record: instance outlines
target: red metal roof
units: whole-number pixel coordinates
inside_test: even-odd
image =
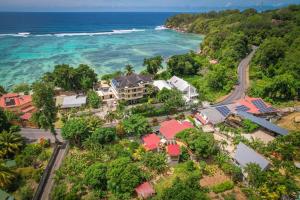
[[[193,128],[193,126],[190,122],[184,121],[185,122],[180,122],[174,119],[171,120],[162,122],[159,130],[163,136],[167,139],[174,139],[175,135],[180,132],[184,130],[189,128]]]
[[[160,136],[159,138],[156,134],[152,133],[153,134],[149,134],[143,137],[143,139],[144,145],[147,150],[153,150],[157,148],[158,148],[160,141]]]
[[[136,188],[135,190],[137,194],[143,197],[143,198],[147,198],[153,195],[155,192],[153,188],[150,184],[149,182],[145,182],[143,183],[137,187]]]
[[[241,99],[237,101],[238,106],[239,105],[243,105],[250,109],[246,111],[253,114],[257,114],[261,113],[259,109],[254,105],[252,101],[256,100],[260,100],[264,102],[267,107],[272,107],[269,105],[260,98],[255,98],[247,96],[243,99]]]
[[[22,105],[28,103],[32,101],[32,97],[29,95],[21,95],[14,93],[7,93],[9,94],[5,94],[1,97],[0,98],[0,107],[4,108],[13,107],[21,106]],[[13,99],[15,103],[13,104],[15,105],[8,106],[6,105],[5,100],[7,99]]]
[[[169,144],[167,147],[167,153],[171,156],[179,156],[181,154],[179,145],[177,144]]]

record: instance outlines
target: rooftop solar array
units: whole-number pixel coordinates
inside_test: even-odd
[[[276,110],[272,107],[268,107],[266,108],[265,108],[258,110],[262,113],[275,112]]]
[[[257,117],[249,113],[242,111],[237,111],[237,114],[241,116],[243,118],[248,119],[253,122],[271,131],[281,135],[287,135],[288,133],[288,131],[287,130],[280,127],[270,122],[263,118]]]
[[[257,100],[252,100],[252,102],[255,106],[258,110],[259,108],[259,112],[263,113],[268,112],[272,112],[276,111],[274,108],[270,107],[267,106],[262,99],[255,99]]]
[[[243,105],[241,105],[236,107],[236,111],[247,111],[251,109]]]
[[[228,107],[226,106],[219,106],[221,107],[216,107],[217,110],[225,117],[229,115],[230,113],[230,111]]]
[[[267,108],[267,106],[261,99],[258,99],[250,101],[255,105],[256,108],[260,110],[261,109]]]

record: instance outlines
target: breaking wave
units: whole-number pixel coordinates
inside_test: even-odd
[[[142,32],[146,30],[144,29],[129,29],[127,30],[115,30],[108,32],[100,32],[82,33],[62,33],[48,34],[44,34],[32,35],[28,32],[24,32],[15,34],[0,34],[0,37],[10,36],[13,37],[20,37],[37,36],[41,37],[46,36],[54,36],[58,37],[73,36],[87,36],[104,35],[122,34],[126,34],[136,32]]]

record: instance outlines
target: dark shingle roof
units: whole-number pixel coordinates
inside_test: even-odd
[[[237,147],[236,154],[235,152],[234,159],[243,167],[245,167],[247,164],[252,163],[258,164],[261,168],[262,170],[266,169],[269,164],[269,161],[264,157],[255,151],[251,148],[242,143],[239,143]]]
[[[288,133],[288,131],[287,130],[280,127],[270,122],[263,118],[257,117],[249,113],[242,111],[237,111],[237,114],[241,116],[241,117],[249,120],[271,131],[281,135],[287,135]]]
[[[132,87],[139,86],[137,85],[141,82],[151,82],[152,80],[152,76],[145,75],[141,75],[133,73],[133,74],[125,76],[120,76],[114,79],[113,82],[115,85],[115,86],[119,88]]]

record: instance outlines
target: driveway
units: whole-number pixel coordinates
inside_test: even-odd
[[[46,139],[50,139],[53,144],[55,141],[54,137],[50,131],[46,131],[42,129],[28,128],[21,128],[20,134],[27,139],[28,139],[29,142],[33,142],[37,141],[42,138]],[[57,132],[57,136],[58,140],[63,141],[63,139],[61,135],[61,131],[60,129],[56,129]]]

